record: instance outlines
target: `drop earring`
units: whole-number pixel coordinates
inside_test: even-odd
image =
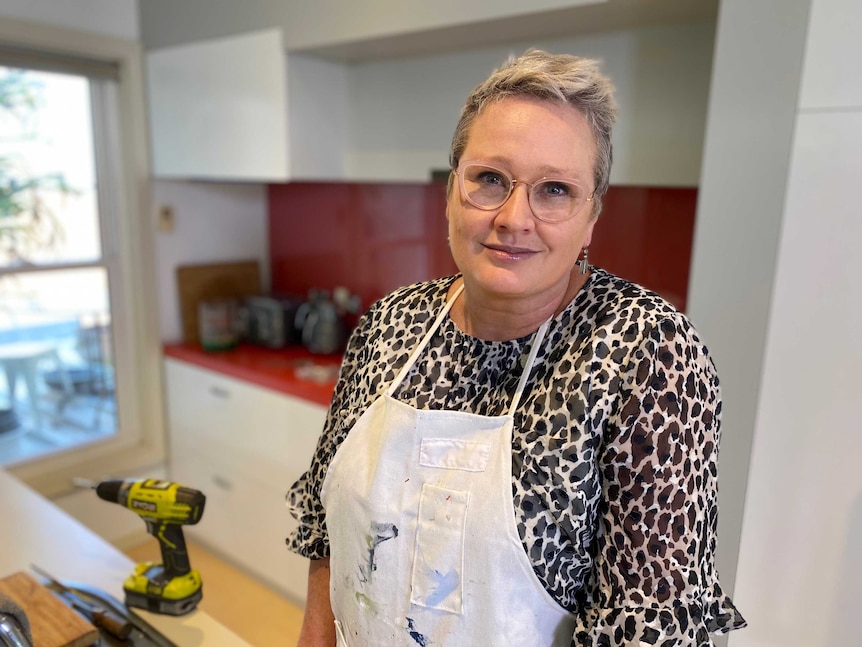
[[[589,268],[588,255],[588,249],[586,246],[583,250],[583,256],[578,262],[580,274],[584,275],[588,272]]]

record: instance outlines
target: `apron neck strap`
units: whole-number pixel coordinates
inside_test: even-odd
[[[509,408],[509,415],[513,417],[518,407],[535,360],[550,323],[550,318],[543,323],[535,334],[531,343],[530,352],[521,374],[517,388]]]
[[[445,304],[437,316],[431,327],[410,355],[406,363],[400,370],[386,391],[386,395],[391,397],[415,362],[418,357],[423,351],[465,287],[462,282]],[[529,355],[522,371],[516,391],[511,402],[508,414],[513,416],[517,409],[537,355],[550,323],[550,318],[543,323],[535,334],[532,341]]]

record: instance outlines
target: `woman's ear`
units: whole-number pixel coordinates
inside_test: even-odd
[[[594,227],[597,219],[592,219],[587,226],[584,238],[581,245],[582,248],[589,247],[591,243]]]
[[[446,201],[445,216],[448,222],[450,218],[449,213],[450,204],[451,202],[452,192],[455,187],[455,174],[453,170],[449,175],[447,183],[446,194]]]

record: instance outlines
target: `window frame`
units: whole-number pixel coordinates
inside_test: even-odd
[[[113,265],[111,292],[112,326],[115,338],[117,382],[126,388],[117,390],[118,404],[122,422],[117,433],[109,439],[4,468],[9,472],[46,496],[58,496],[74,489],[73,478],[97,479],[130,472],[165,461],[165,428],[162,383],[161,342],[159,337],[155,262],[153,212],[150,206],[149,153],[146,126],[142,49],[137,42],[5,17],[0,23],[0,43],[63,55],[113,61],[120,67],[116,93],[116,121],[93,119],[106,136],[118,138],[121,172],[111,174],[116,181],[112,187],[100,187],[100,210],[109,204],[115,206],[117,217],[109,219],[101,213],[103,238],[108,245],[102,249],[104,266]]]

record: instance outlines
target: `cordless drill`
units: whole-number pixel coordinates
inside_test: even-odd
[[[181,525],[196,524],[202,516],[206,498],[202,492],[166,480],[148,479],[143,480],[107,480],[95,484],[96,493],[101,499],[125,506],[140,516],[145,521],[148,533],[155,537],[160,544],[162,563],[145,562],[137,564],[132,574],[124,582],[125,601],[128,606],[139,607],[152,612],[173,615],[183,615],[193,610],[202,598],[202,582],[199,572],[191,568]]]

